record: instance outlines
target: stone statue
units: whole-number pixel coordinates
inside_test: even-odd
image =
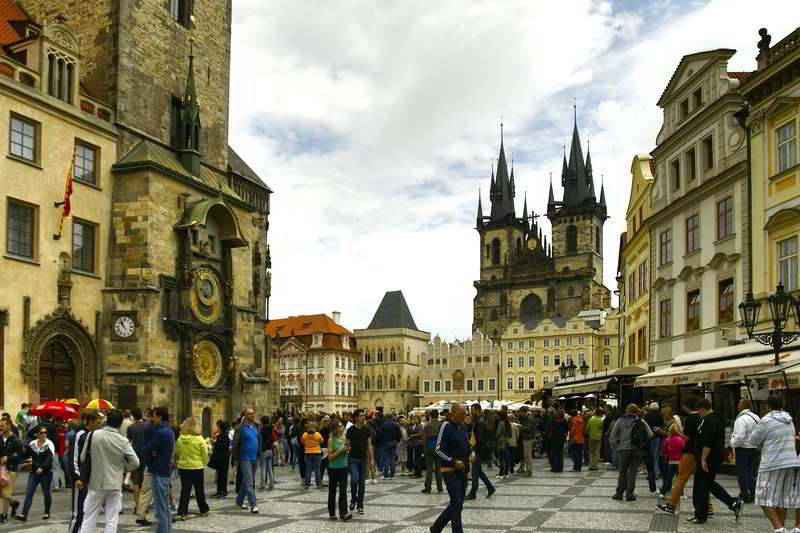
[[[770,47],[771,37],[768,33],[768,31],[766,28],[762,28],[757,32],[761,38],[758,42],[759,56],[768,52]]]

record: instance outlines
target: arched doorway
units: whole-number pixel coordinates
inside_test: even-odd
[[[211,437],[212,433],[212,413],[210,407],[205,407],[202,412],[202,432],[204,437]]]
[[[383,413],[384,409],[384,404],[382,399],[377,399],[375,402],[375,409],[380,412]]]
[[[41,353],[39,361],[39,394],[41,402],[50,400],[67,399],[76,397],[75,374],[75,366],[67,348],[61,338],[57,337],[45,345]]]

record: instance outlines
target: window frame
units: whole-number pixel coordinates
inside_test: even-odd
[[[735,283],[732,277],[718,281],[717,286],[718,290],[717,307],[718,324],[727,324],[735,321],[734,307],[735,293]]]
[[[686,292],[686,332],[692,332],[702,330],[702,321],[701,317],[702,313],[702,291],[698,288]],[[696,297],[692,298],[694,294]]]
[[[667,298],[659,301],[659,335],[661,338],[672,337],[672,298]]]
[[[100,148],[79,138],[75,138],[75,142],[73,158],[73,178],[75,181],[95,187],[99,187],[99,172],[98,172],[100,157]],[[79,176],[78,173],[78,169],[79,147],[92,152],[92,179],[90,180],[85,179],[85,175]],[[80,159],[86,160],[86,156]]]
[[[13,159],[38,166],[40,162],[41,148],[41,123],[18,113],[12,112],[10,114],[8,132],[9,137],[8,150],[8,155]],[[13,137],[15,120],[33,128],[33,135],[29,136],[23,131],[16,132],[23,136],[22,143],[15,143]],[[32,137],[33,146],[31,150],[34,158],[29,158],[23,155],[25,150],[24,137]],[[14,153],[13,149],[14,145],[19,145],[22,149],[22,154]]]
[[[775,128],[776,166],[777,174],[797,165],[797,127],[795,119],[792,119],[787,122]],[[792,135],[781,141],[781,131],[788,128],[792,128]],[[781,150],[786,147],[786,163],[784,167],[781,162]]]
[[[695,213],[688,216],[685,220],[685,234],[686,232],[685,254],[688,255],[700,250],[700,234],[699,213]]]
[[[673,261],[672,232],[672,228],[666,228],[659,233],[659,261],[660,266],[667,265]]]
[[[693,147],[684,152],[684,157],[686,164],[687,162],[686,182],[688,183],[692,182],[696,179],[698,174],[697,171],[696,149]]]
[[[38,261],[38,256],[39,248],[38,244],[39,238],[39,210],[37,205],[10,197],[7,197],[6,206],[6,228],[5,251],[6,256],[32,262]],[[31,255],[20,254],[12,251],[10,243],[11,233],[10,224],[11,220],[12,204],[31,211],[30,228],[30,247]]]
[[[798,265],[800,261],[799,243],[800,239],[796,234],[780,240],[776,241],[777,280],[784,285],[786,291],[790,292],[798,289],[799,280],[798,269]],[[781,245],[784,243],[789,243],[793,242],[794,246],[793,250],[789,249],[782,256]],[[786,282],[783,275],[784,265],[786,265],[787,274],[789,278],[789,283]]]
[[[716,202],[717,224],[717,240],[719,241],[735,235],[734,218],[734,203],[732,195],[729,195],[724,198]]]

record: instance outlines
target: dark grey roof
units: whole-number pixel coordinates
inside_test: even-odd
[[[515,218],[514,201],[515,194],[513,180],[509,176],[506,158],[504,151],[504,144],[501,137],[501,144],[498,159],[496,180],[494,180],[494,174],[490,193],[492,202],[491,215],[491,221],[503,220],[508,217]]]
[[[398,290],[386,292],[372,320],[367,329],[404,328],[418,330],[402,292]]]
[[[232,147],[228,146],[228,164],[231,170],[236,173],[255,184],[261,187],[269,188],[263,180],[258,175],[235,151]]]

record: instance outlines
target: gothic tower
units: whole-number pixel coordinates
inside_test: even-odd
[[[587,155],[584,161],[576,119],[575,119],[569,156],[564,155],[561,181],[563,189],[563,197],[561,201],[555,201],[551,180],[548,201],[547,216],[551,223],[553,252],[557,271],[590,269],[594,280],[602,286],[603,280],[603,228],[607,215],[604,190],[602,185],[599,200],[596,196],[592,169],[591,156],[587,148]]]

